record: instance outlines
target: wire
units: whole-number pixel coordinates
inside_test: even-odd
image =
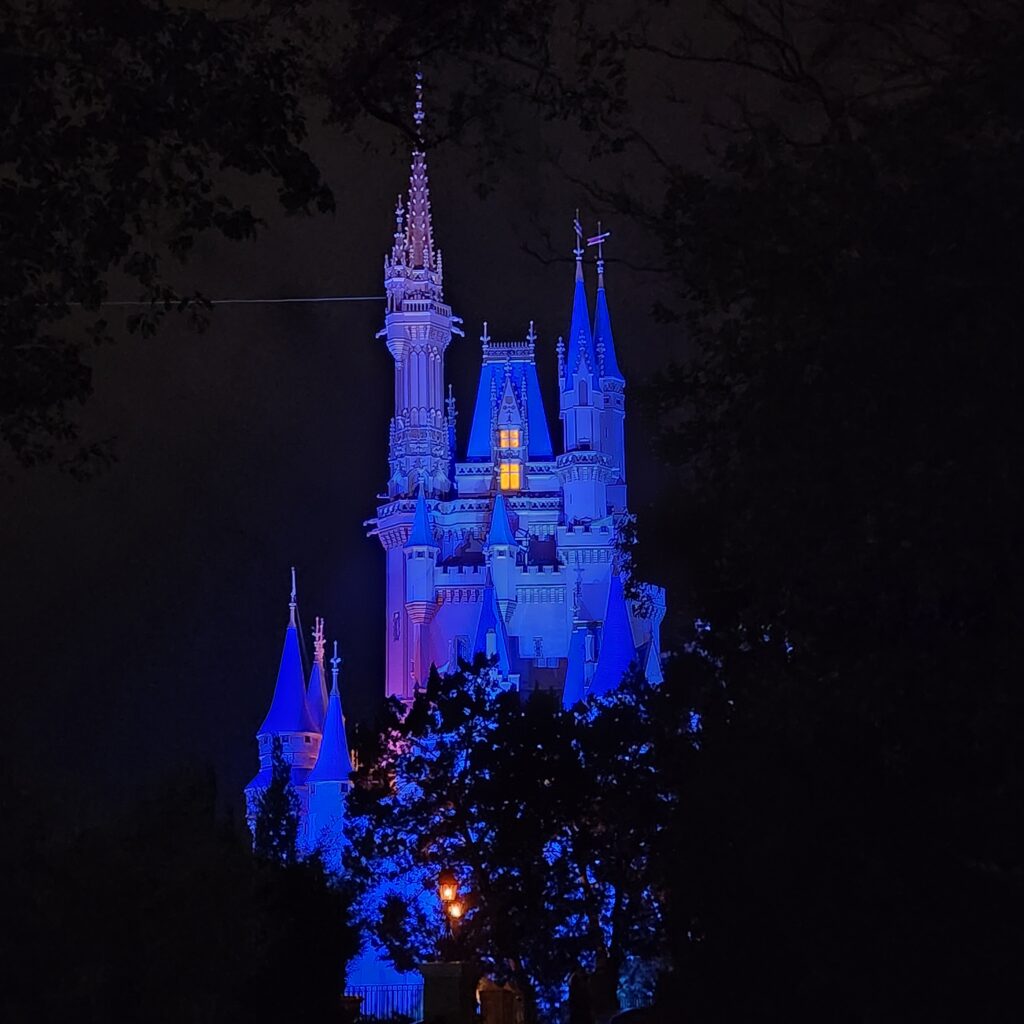
[[[353,302],[364,301],[383,301],[386,297],[382,295],[366,295],[364,296],[330,296],[308,297],[254,298],[228,298],[207,300],[211,305],[234,304],[275,304]],[[110,307],[142,306],[159,305],[162,301],[158,299],[153,301],[137,300],[116,300],[100,302],[99,306]],[[71,305],[79,306],[83,303],[72,303]]]

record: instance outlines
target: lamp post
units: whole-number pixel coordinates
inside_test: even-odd
[[[446,934],[438,944],[439,961],[420,965],[419,969],[424,978],[423,1019],[426,1024],[472,1024],[479,1019],[476,1013],[476,987],[480,974],[479,966],[474,962],[463,960],[459,952],[455,928],[465,916],[467,902],[459,897],[459,884],[454,872],[446,868],[439,876],[437,890],[446,924]]]
[[[444,915],[450,935],[454,935],[454,926],[463,916],[465,908],[458,897],[458,881],[454,873],[449,869],[445,869],[439,876],[438,891]]]

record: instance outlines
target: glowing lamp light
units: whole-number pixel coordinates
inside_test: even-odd
[[[458,883],[453,872],[447,870],[442,872],[439,881],[439,896],[443,904],[450,905],[456,899],[458,891]]]
[[[448,905],[447,910],[449,915],[453,920],[457,920],[461,918],[463,914],[463,909],[462,904],[456,901],[453,901]]]

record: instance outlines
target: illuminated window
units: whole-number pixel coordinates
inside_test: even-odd
[[[518,490],[521,486],[521,463],[517,462],[504,462],[500,464],[500,486],[502,490]]]
[[[520,430],[517,428],[499,429],[499,447],[504,449],[511,448],[516,448],[520,446]]]

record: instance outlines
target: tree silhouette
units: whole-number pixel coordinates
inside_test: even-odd
[[[272,772],[269,784],[255,799],[255,809],[253,833],[253,846],[256,856],[284,865],[294,864],[298,861],[299,801],[291,781],[291,768],[284,756],[281,738],[274,737],[272,747]]]

